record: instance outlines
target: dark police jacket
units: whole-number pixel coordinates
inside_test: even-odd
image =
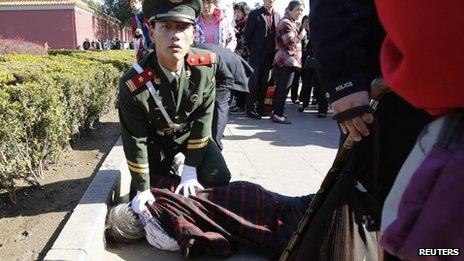
[[[216,88],[226,88],[230,90],[234,90],[242,92],[249,92],[248,85],[248,81],[253,73],[252,67],[242,58],[237,54],[233,52],[226,48],[221,47],[217,45],[211,44],[203,44],[195,46],[197,48],[211,51],[215,53],[217,57]]]
[[[381,75],[379,61],[380,47],[385,35],[377,16],[373,0],[315,0],[311,10],[311,40],[318,63],[317,73],[325,97],[331,102],[358,91],[368,91],[371,80]]]

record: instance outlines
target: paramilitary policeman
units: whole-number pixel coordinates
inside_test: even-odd
[[[152,28],[152,34],[156,49],[133,66],[120,80],[119,114],[122,127],[122,140],[127,163],[132,177],[131,186],[131,197],[138,191],[144,191],[153,186],[161,186],[162,176],[168,174],[175,157],[184,156],[184,162],[179,169],[181,180],[176,192],[183,191],[184,195],[194,194],[194,187],[227,185],[230,179],[230,173],[219,149],[211,139],[212,121],[215,97],[215,88],[216,58],[215,53],[190,47],[194,37],[194,23],[202,7],[202,0],[145,0],[143,4],[143,15],[148,18]]]

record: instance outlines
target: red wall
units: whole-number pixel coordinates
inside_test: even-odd
[[[127,36],[130,36],[129,29],[125,28],[121,28],[119,24],[109,21],[102,17],[95,14],[94,15],[86,11],[80,9],[76,9],[75,13],[77,29],[77,39],[78,45],[82,45],[85,38],[102,40],[113,40],[117,38],[121,40],[127,41],[132,40]]]
[[[82,45],[85,38],[103,40],[107,39],[112,40],[118,38],[125,41],[131,41],[131,36],[130,29],[126,28],[121,28],[119,24],[111,22],[100,16],[95,15],[88,11],[78,8],[73,9],[55,10],[28,10],[14,11],[0,10],[0,37],[5,38],[18,38],[37,43],[43,45],[46,41],[51,49],[63,48],[70,49],[74,49]]]
[[[50,48],[75,48],[73,28],[73,10],[23,10],[21,11],[0,11],[0,36],[4,38],[18,38],[42,44],[47,42]]]

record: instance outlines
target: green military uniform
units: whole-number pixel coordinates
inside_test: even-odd
[[[171,72],[159,64],[155,52],[150,53],[130,70],[124,74],[119,83],[119,113],[122,130],[122,140],[127,163],[132,177],[131,192],[147,190],[152,185],[157,186],[157,176],[169,174],[175,154],[182,152],[185,156],[185,165],[196,168],[198,180],[204,187],[226,185],[230,179],[230,173],[222,156],[217,146],[211,139],[211,129],[215,97],[215,87],[216,59],[214,53],[190,47],[189,53],[184,57],[183,65],[175,72]],[[194,24],[202,6],[202,0],[145,0],[143,4],[143,14],[152,22],[167,20]]]

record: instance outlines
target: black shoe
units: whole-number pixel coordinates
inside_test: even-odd
[[[248,111],[247,114],[248,117],[256,119],[262,119],[262,117],[255,111]]]
[[[270,118],[272,116],[271,112],[265,111],[259,111],[257,112],[261,117],[262,118]]]
[[[229,110],[229,113],[233,115],[241,115],[245,114],[245,108],[243,107],[239,107],[238,106],[234,107],[235,108]]]
[[[327,115],[327,113],[318,112],[316,117],[319,118],[325,118]]]
[[[288,118],[284,116],[281,116],[273,115],[272,120],[274,122],[282,124],[292,124],[290,120],[288,120]]]
[[[300,102],[297,100],[293,100],[291,101],[295,104],[299,104]]]
[[[301,105],[298,107],[298,111],[300,112],[304,112],[304,111],[306,108],[306,106]]]

